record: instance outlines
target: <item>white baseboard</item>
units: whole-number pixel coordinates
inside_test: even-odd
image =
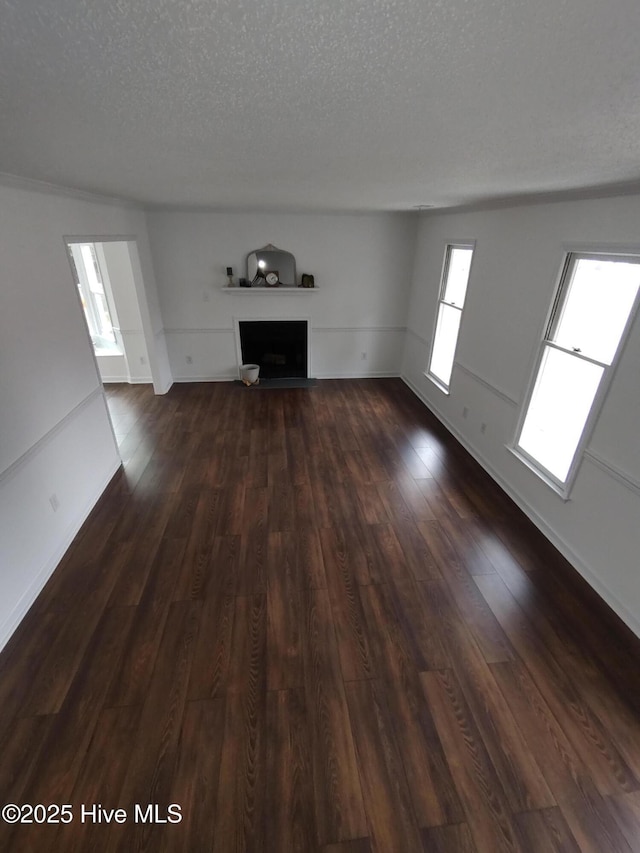
[[[522,496],[515,492],[480,451],[473,447],[441,411],[434,406],[408,377],[401,375],[401,379],[459,442],[525,514],[540,531],[557,549],[583,578],[636,636],[640,637],[640,622],[617,597],[602,582],[559,533],[552,528]]]
[[[102,383],[111,384],[152,384],[152,381],[151,377],[133,378],[126,376],[119,375],[117,376],[111,376],[101,375],[101,379]]]
[[[64,532],[61,540],[57,548],[42,567],[15,606],[10,614],[0,626],[0,652],[7,643],[31,607],[53,573],[97,502],[121,466],[121,462],[118,460],[101,479],[101,484],[73,522]]]
[[[200,375],[196,376],[174,376],[174,383],[205,382],[218,382],[233,381],[239,377],[236,375]]]

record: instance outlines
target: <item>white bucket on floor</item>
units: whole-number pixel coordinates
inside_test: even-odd
[[[256,364],[244,364],[240,366],[240,376],[243,381],[255,384],[258,379],[260,366]]]

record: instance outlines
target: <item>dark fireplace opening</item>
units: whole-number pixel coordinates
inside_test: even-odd
[[[239,321],[239,329],[242,360],[243,364],[254,363],[260,365],[260,377],[265,378],[282,378],[307,377],[307,321]]]

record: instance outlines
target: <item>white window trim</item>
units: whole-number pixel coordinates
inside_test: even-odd
[[[454,371],[456,366],[456,355],[460,338],[464,316],[464,306],[466,302],[468,290],[468,285],[470,281],[476,252],[476,240],[446,240],[444,250],[437,301],[433,325],[427,365],[424,375],[444,394],[450,395],[450,389]],[[455,347],[451,378],[449,384],[444,383],[440,378],[431,372],[430,367],[432,359],[440,308],[443,303],[460,310],[461,316],[459,329]],[[461,308],[443,300],[446,285],[446,277],[448,273],[451,249],[468,249],[472,250],[471,264],[470,265],[464,304]]]
[[[441,380],[434,375],[430,373],[427,368],[424,372],[424,376],[434,384],[442,393],[446,395],[450,395],[450,386],[445,385]],[[455,360],[453,367],[456,367]],[[431,358],[429,355],[429,362]],[[453,370],[452,375],[453,377]]]
[[[567,283],[566,279],[571,265],[578,260],[597,260],[608,259],[640,263],[640,250],[627,247],[598,249],[582,246],[573,248],[565,246],[563,260],[537,348],[535,358],[519,414],[513,439],[506,447],[512,454],[564,500],[568,501],[587,448],[609,392],[616,370],[625,350],[640,307],[640,293],[639,289],[620,338],[616,353],[610,365],[571,351],[547,339],[552,331],[557,309]],[[577,446],[565,481],[560,480],[518,445],[546,346],[550,346],[603,367],[603,374]]]

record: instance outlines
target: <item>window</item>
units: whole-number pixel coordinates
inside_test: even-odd
[[[575,473],[579,450],[584,445],[610,378],[624,335],[630,324],[640,288],[640,257],[616,255],[570,253],[567,257],[538,358],[532,390],[528,396],[515,448],[563,493],[567,493]]]
[[[446,247],[438,306],[438,310],[428,370],[428,374],[443,390],[448,391],[468,282],[473,251],[473,245],[450,244]]]
[[[111,313],[94,244],[89,243],[83,244],[69,244],[71,264],[83,307],[89,331],[96,355],[121,354],[122,350],[118,344]]]

